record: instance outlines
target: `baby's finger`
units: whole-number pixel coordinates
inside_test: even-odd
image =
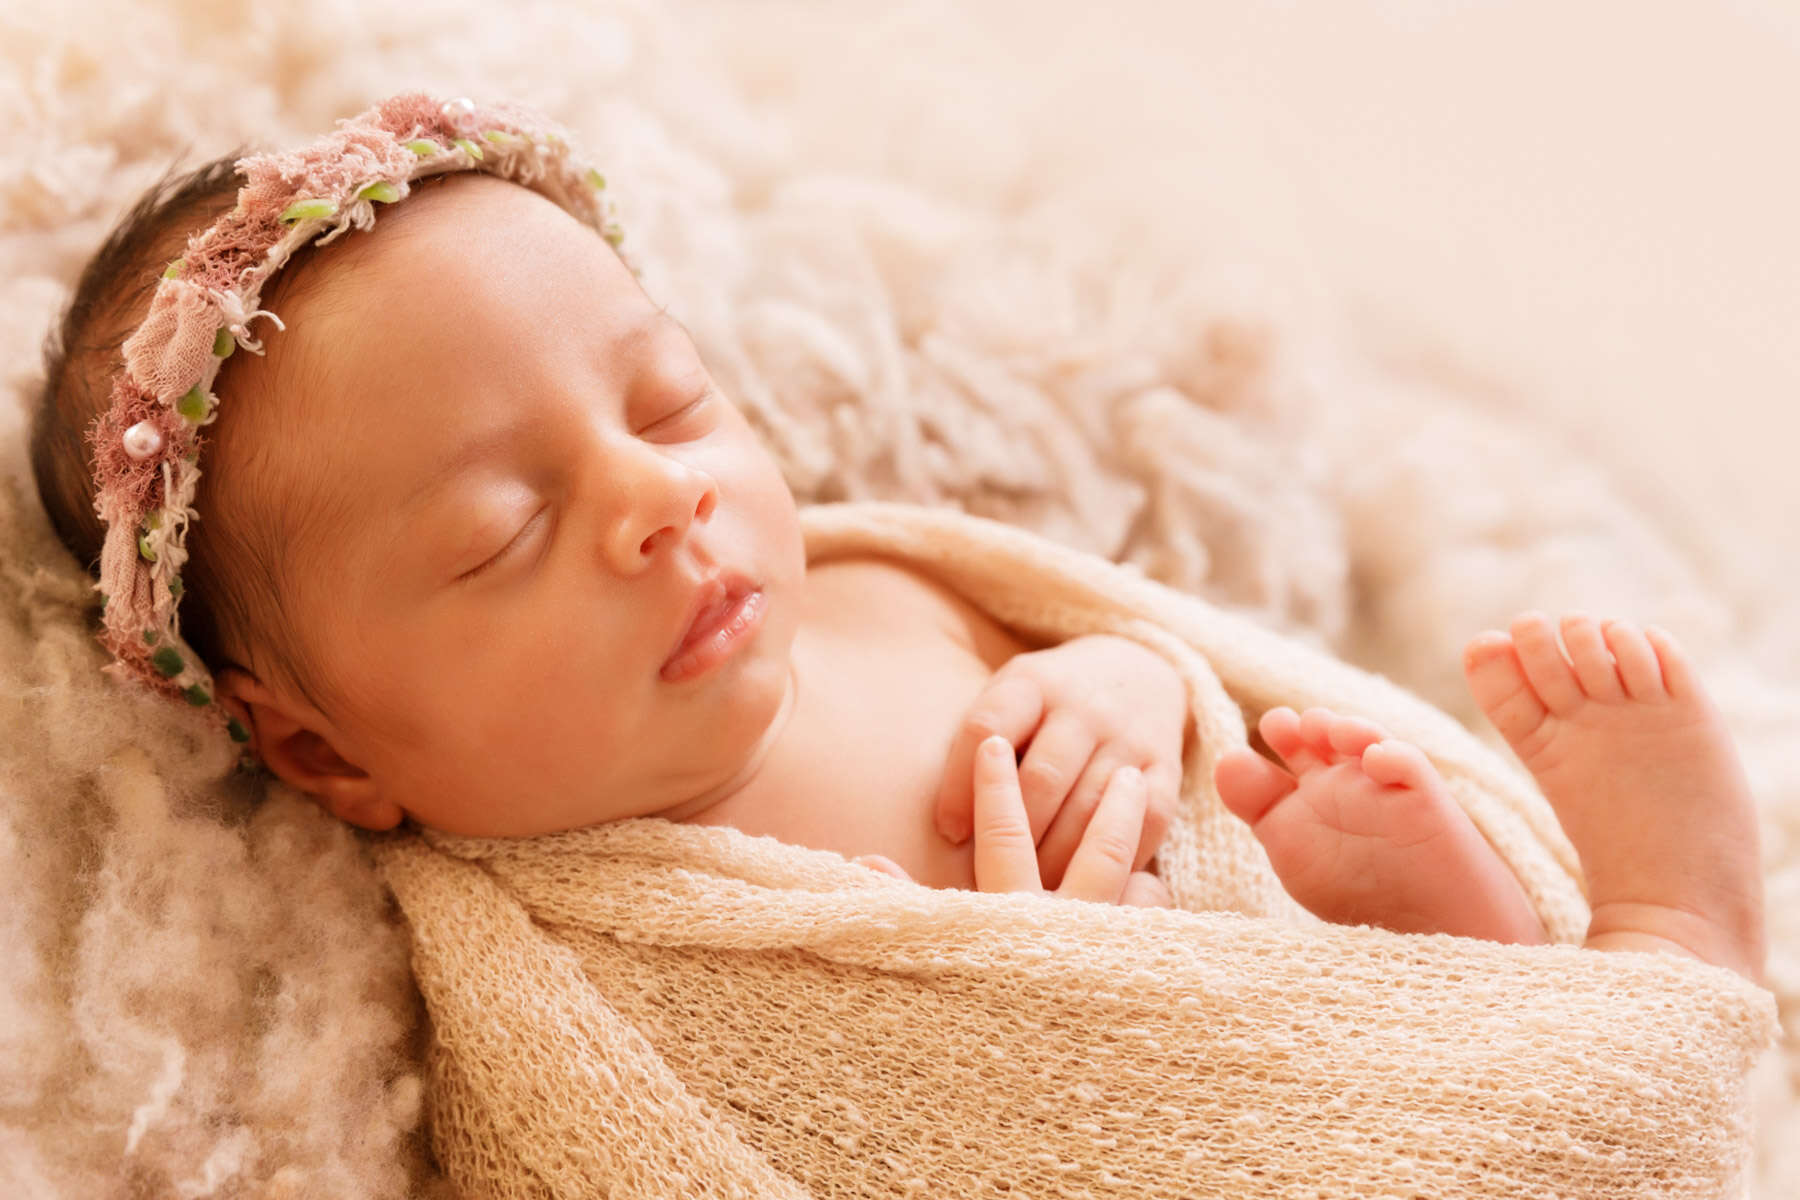
[[[1070,862],[1057,896],[1118,904],[1129,879],[1140,838],[1146,802],[1146,785],[1141,772],[1135,767],[1123,767],[1113,774],[1082,840]]]
[[[1124,906],[1173,907],[1173,898],[1166,885],[1153,873],[1140,870],[1130,876],[1119,903]]]
[[[984,892],[1043,891],[1035,857],[1035,848],[1021,793],[1012,748],[1004,738],[995,737],[981,743],[974,768],[974,867],[977,889]]]
[[[882,855],[864,855],[851,859],[852,862],[883,874],[911,882],[911,876],[896,863]]]
[[[1144,770],[1147,792],[1147,804],[1138,853],[1133,865],[1136,872],[1143,872],[1164,841],[1179,805],[1182,768],[1177,761],[1160,761]]]
[[[1088,721],[1069,714],[1052,712],[1033,735],[1025,756],[1019,762],[1018,773],[1023,799],[1035,840],[1040,842],[1053,822],[1061,824],[1061,814],[1086,780],[1083,772],[1090,767],[1099,740]],[[1100,789],[1095,786],[1089,808],[1097,801]]]
[[[951,747],[935,802],[934,819],[939,832],[953,845],[959,845],[970,837],[973,821],[976,748],[988,737],[998,734],[1017,747],[1035,732],[1044,715],[1044,699],[1041,688],[1033,681],[1020,675],[992,683],[973,703]]]
[[[1120,768],[1129,764],[1103,749],[1093,755],[1037,842],[1037,859],[1043,884],[1048,891],[1059,887],[1069,864],[1095,814],[1107,785]]]

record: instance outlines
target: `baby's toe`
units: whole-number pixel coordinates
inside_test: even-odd
[[[1564,615],[1561,622],[1561,633],[1576,677],[1588,698],[1605,702],[1615,702],[1625,698],[1626,692],[1610,651],[1604,640],[1599,626],[1591,616],[1579,612]]]
[[[1584,702],[1585,696],[1569,663],[1565,660],[1548,617],[1542,612],[1534,610],[1518,616],[1512,623],[1510,629],[1519,662],[1534,692],[1550,712],[1560,715],[1569,713]]]
[[[1626,692],[1634,700],[1646,701],[1666,698],[1667,694],[1657,654],[1641,629],[1632,623],[1616,619],[1608,619],[1601,624],[1606,642],[1616,661],[1619,674]]]
[[[1222,802],[1228,810],[1253,827],[1273,806],[1296,787],[1294,779],[1274,764],[1249,748],[1238,748],[1222,754],[1215,765],[1214,780]]]
[[[1669,696],[1677,700],[1686,700],[1698,696],[1701,692],[1697,675],[1685,651],[1668,632],[1657,626],[1645,626],[1645,635],[1655,649],[1661,666],[1661,676]]]
[[[1307,748],[1322,764],[1333,765],[1342,758],[1334,749],[1331,738],[1331,733],[1334,723],[1341,718],[1329,708],[1318,706],[1309,708],[1301,714],[1300,729],[1301,736]]]
[[[1512,635],[1499,631],[1485,631],[1469,641],[1464,653],[1464,669],[1471,694],[1489,720],[1515,749],[1533,735],[1546,718],[1547,711],[1525,674]]]
[[[1266,711],[1259,721],[1258,727],[1265,743],[1278,755],[1295,774],[1307,773],[1325,765],[1323,758],[1312,749],[1302,727],[1302,717],[1291,708],[1282,706]]]
[[[1367,747],[1389,736],[1382,728],[1371,721],[1359,717],[1335,715],[1328,726],[1328,736],[1331,749],[1342,758],[1360,758]]]
[[[1362,768],[1370,778],[1383,785],[1422,788],[1435,776],[1436,770],[1425,753],[1411,743],[1388,737],[1367,747],[1362,756]]]

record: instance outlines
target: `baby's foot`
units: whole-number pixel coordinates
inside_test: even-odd
[[[1680,647],[1662,630],[1573,614],[1562,618],[1562,637],[1573,665],[1563,658],[1547,615],[1531,611],[1515,619],[1508,634],[1489,630],[1471,640],[1463,655],[1472,695],[1533,776],[1556,811],[1581,859],[1593,914],[1587,944],[1599,948],[1677,950],[1735,970],[1760,983],[1765,948],[1754,801],[1728,731]]]
[[[1507,942],[1543,942],[1546,934],[1515,877],[1449,794],[1441,777],[1419,748],[1390,737],[1372,722],[1313,707],[1301,716],[1285,706],[1265,713],[1258,725],[1264,741],[1290,766],[1292,775],[1251,749],[1234,750],[1220,757],[1214,777],[1225,806],[1253,827],[1286,891],[1308,910],[1332,923],[1377,925],[1400,932],[1447,933]]]

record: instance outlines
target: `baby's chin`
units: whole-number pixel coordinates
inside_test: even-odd
[[[738,754],[747,769],[752,769],[768,756],[790,728],[800,695],[800,674],[792,651],[778,655],[770,655],[747,665],[744,673],[741,706],[732,715],[743,719],[732,737],[724,730],[711,731],[716,735],[724,735],[740,749]],[[709,731],[701,730],[702,738]]]
[[[768,663],[767,685],[753,689],[754,702],[746,701],[746,710],[731,714],[744,720],[730,733],[718,728],[695,730],[676,752],[679,761],[669,763],[671,778],[691,777],[694,765],[692,749],[696,745],[718,747],[725,751],[725,762],[712,764],[712,780],[701,781],[694,792],[646,814],[677,821],[690,820],[740,795],[768,766],[782,740],[792,730],[794,715],[799,708],[800,673],[791,654]]]

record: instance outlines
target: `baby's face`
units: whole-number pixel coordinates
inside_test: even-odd
[[[788,698],[805,563],[795,504],[777,466],[738,410],[713,384],[684,328],[658,310],[603,240],[549,200],[515,184],[472,172],[445,178],[377,216],[375,227],[314,251],[325,286],[281,312],[291,332],[266,334],[268,357],[239,364],[238,379],[260,370],[286,390],[269,403],[304,420],[254,420],[260,468],[287,473],[275,492],[354,515],[322,524],[293,511],[301,628],[356,711],[327,717],[288,692],[278,702],[297,728],[291,740],[258,729],[256,749],[270,767],[350,820],[381,827],[405,815],[446,831],[514,837],[666,811],[736,784],[773,735]],[[662,669],[682,636],[703,581],[724,572],[744,575],[765,597],[760,626],[730,657],[700,676],[670,681]]]

